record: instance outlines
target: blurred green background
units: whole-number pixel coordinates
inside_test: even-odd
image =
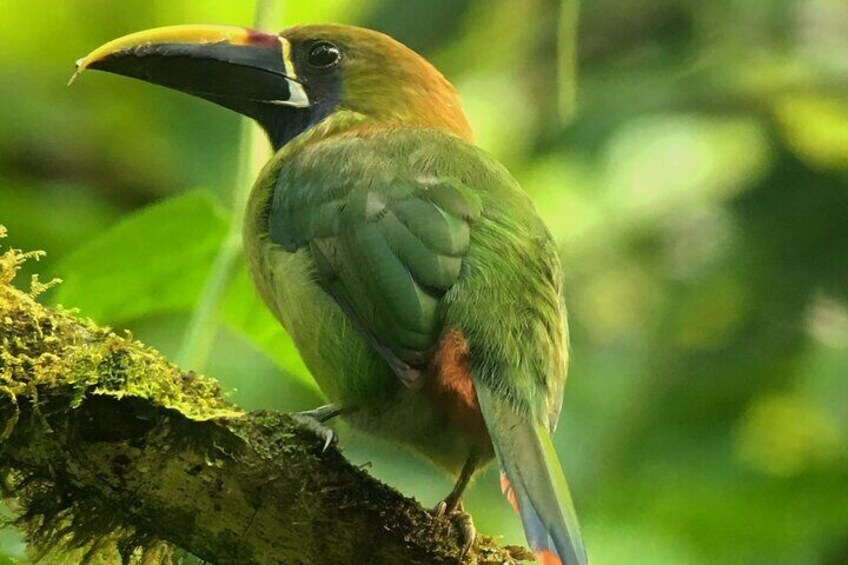
[[[572,484],[593,564],[848,564],[848,3],[844,0],[520,0],[279,0],[272,28],[307,22],[353,23],[386,31],[432,60],[458,86],[481,145],[504,162],[527,189],[560,245],[566,275],[574,357],[556,444]],[[11,233],[3,245],[48,251],[48,257],[26,271],[66,280],[44,299],[79,309],[99,322],[125,329],[174,358],[185,358],[184,336],[231,221],[240,129],[238,117],[211,104],[120,77],[90,73],[66,89],[74,61],[105,41],[132,31],[179,23],[251,24],[253,1],[129,0],[4,0],[0,22],[0,221]],[[212,311],[215,324],[208,360],[202,349],[191,365],[220,379],[235,401],[250,408],[302,411],[322,402],[290,343],[258,303],[240,266]],[[431,506],[450,489],[450,480],[408,452],[339,427],[345,452],[356,463],[370,462],[373,474]],[[500,496],[494,468],[474,483],[466,503],[481,532],[522,543],[521,525]],[[23,543],[9,527],[0,531],[0,562],[24,555]]]

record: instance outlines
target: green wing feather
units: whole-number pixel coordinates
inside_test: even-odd
[[[269,230],[272,240],[288,249],[309,248],[315,258],[319,283],[330,293],[379,352],[390,362],[405,382],[418,376],[413,368],[425,363],[442,329],[440,305],[443,296],[458,280],[470,241],[471,223],[481,215],[480,198],[457,178],[412,166],[406,154],[389,151],[378,139],[346,138],[320,143],[321,165],[316,167],[310,152],[293,159],[281,172],[270,207]]]

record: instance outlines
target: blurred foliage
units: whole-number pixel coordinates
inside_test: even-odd
[[[203,192],[189,192],[150,206],[120,222],[70,253],[55,269],[65,277],[55,296],[57,302],[80,308],[88,316],[117,323],[170,311],[185,311],[193,308],[203,284],[209,275],[209,268],[225,232],[226,220],[217,208],[212,197]]]
[[[696,564],[726,563],[835,565],[848,562],[848,59],[848,4],[843,0],[598,0],[580,3],[573,0],[337,0],[284,3],[278,26],[326,20],[384,29],[434,61],[459,88],[481,145],[502,160],[525,186],[562,247],[571,317],[573,360],[557,442],[575,493],[593,563]],[[51,297],[105,323],[118,324],[168,354],[176,354],[215,250],[227,229],[239,129],[237,117],[211,105],[140,83],[106,75],[88,75],[66,90],[74,60],[105,41],[130,31],[178,23],[248,24],[253,2],[13,0],[3,3],[0,98],[0,216],[17,248],[48,250],[48,259],[28,268],[67,280]],[[242,269],[226,290],[209,368],[244,406],[286,410],[309,408],[321,401],[289,341],[258,302]],[[371,461],[374,474],[432,504],[449,489],[449,480],[413,455],[342,428],[342,443],[355,462]],[[499,495],[491,468],[473,486],[467,502],[480,530],[520,543],[521,527]],[[0,552],[19,557],[24,548],[9,529],[0,531]]]

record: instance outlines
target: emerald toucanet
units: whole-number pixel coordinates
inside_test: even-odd
[[[421,56],[384,34],[348,26],[309,24],[270,34],[236,27],[174,26],[133,34],[108,43],[78,62],[77,73],[89,68],[137,78],[193,94],[255,119],[266,131],[276,152],[254,184],[245,215],[244,246],[253,280],[266,304],[291,336],[310,371],[332,404],[308,414],[321,422],[340,413],[356,428],[412,447],[458,478],[457,485],[439,509],[451,513],[461,510],[461,494],[472,474],[494,457],[500,465],[503,491],[520,515],[529,545],[542,563],[586,564],[587,560],[569,490],[551,440],[561,408],[568,358],[568,336],[557,247],[525,194],[507,170],[475,145],[455,88]]]

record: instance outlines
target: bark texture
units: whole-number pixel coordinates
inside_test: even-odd
[[[24,256],[11,251],[0,256],[0,477],[3,496],[17,514],[16,524],[26,533],[34,557],[50,563],[109,562],[170,563],[174,546],[182,548],[214,564],[457,563],[460,544],[458,529],[444,519],[433,519],[423,507],[348,463],[335,446],[322,453],[322,441],[282,413],[244,412],[224,399],[215,380],[178,369],[150,348],[66,311],[43,307],[34,298],[44,286],[35,281],[29,294],[11,287],[12,279]],[[482,536],[464,562],[487,564],[511,563],[530,557],[523,548],[503,547]]]

